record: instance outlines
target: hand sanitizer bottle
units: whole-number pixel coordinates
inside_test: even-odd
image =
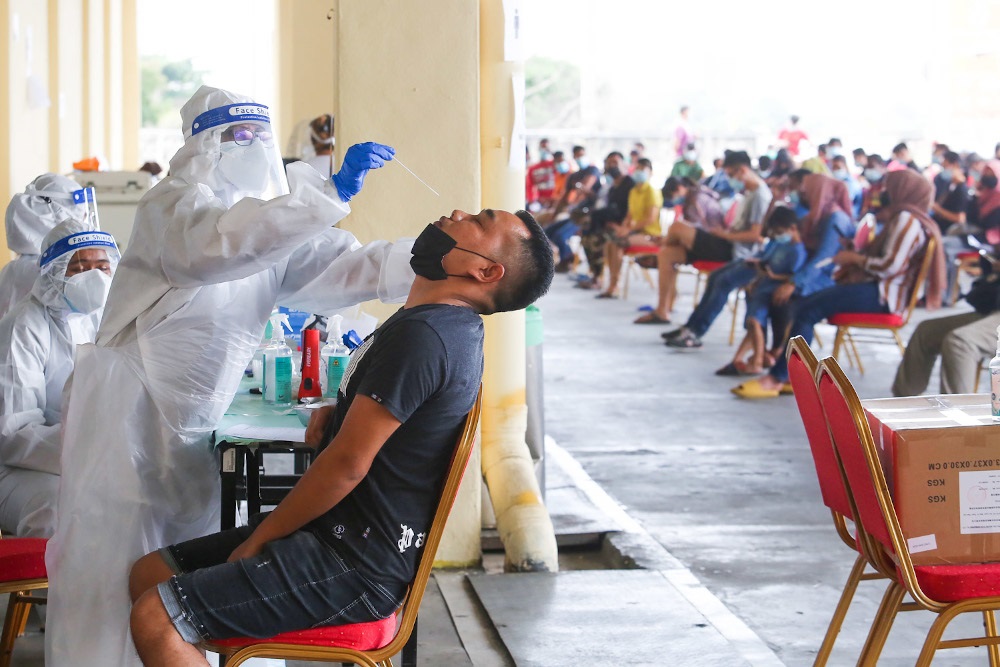
[[[327,342],[321,352],[321,376],[323,383],[323,397],[328,398],[337,398],[339,388],[350,359],[350,352],[347,347],[342,341],[342,316],[338,314],[332,316],[329,321]]]
[[[264,352],[264,374],[265,378],[264,395],[264,402],[284,405],[292,403],[292,352],[285,343],[283,326],[291,330],[286,314],[273,314],[271,318],[272,333],[271,344]]]

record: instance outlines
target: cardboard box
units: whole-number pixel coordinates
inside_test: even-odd
[[[934,565],[1000,561],[1000,426],[992,421],[989,394],[914,397],[862,401],[893,497],[897,513],[915,565]]]

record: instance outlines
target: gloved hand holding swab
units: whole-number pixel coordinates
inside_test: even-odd
[[[437,196],[441,195],[429,185],[422,179],[418,176],[410,169],[403,164],[398,158],[398,156],[394,156],[392,161],[396,163],[408,172],[417,180],[426,187]]]

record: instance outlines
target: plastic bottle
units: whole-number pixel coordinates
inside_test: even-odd
[[[991,385],[991,404],[993,421],[1000,422],[1000,327],[997,327],[997,333],[998,337],[997,352],[996,356],[991,361],[989,366]]]
[[[265,331],[260,343],[255,351],[251,361],[251,368],[254,384],[263,394],[264,384],[264,365],[263,360],[264,352],[271,343],[272,327],[269,320],[265,327]]]
[[[272,343],[264,350],[264,402],[274,404],[290,404],[292,400],[292,352],[285,343],[283,326],[290,329],[287,319],[287,315],[279,313],[271,315]]]
[[[319,398],[323,394],[320,376],[320,360],[319,331],[315,329],[307,329],[302,331],[301,380],[299,384],[297,397],[299,402],[305,398]]]
[[[350,352],[347,347],[342,341],[342,316],[338,314],[331,317],[328,324],[328,334],[327,343],[323,348],[321,354],[321,375],[323,383],[323,396],[327,398],[336,398],[345,371],[348,365],[350,357]]]

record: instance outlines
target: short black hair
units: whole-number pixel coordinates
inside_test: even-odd
[[[892,153],[894,154],[904,150],[908,151],[908,147],[905,142],[901,142],[892,148]]]
[[[723,162],[723,167],[726,168],[744,166],[750,167],[752,163],[749,154],[745,151],[730,151],[726,150]]]
[[[842,155],[837,155],[832,158],[831,163],[831,164],[838,161],[838,160],[842,162],[846,165],[846,157]]]
[[[799,168],[789,174],[788,177],[789,182],[795,181],[796,182],[801,182],[804,178],[813,173],[807,169]]]
[[[616,150],[611,152],[606,156],[605,160],[615,157],[620,158],[618,159],[624,160],[624,156],[621,152]]]
[[[572,151],[574,154],[581,151],[585,152],[585,150],[584,146],[580,145],[575,145],[572,147]]]
[[[838,137],[831,137],[827,143],[828,145],[836,143],[836,144],[841,145],[842,145],[842,140]]]
[[[772,163],[772,159],[767,155],[763,155],[758,158],[758,165],[759,169],[763,171],[767,171],[771,167]]]
[[[680,108],[680,113],[683,113],[689,110],[689,107],[686,105],[682,105]]]
[[[793,125],[798,123],[800,119],[798,115],[790,115],[790,120]]]
[[[543,229],[530,213],[520,209],[514,214],[521,220],[528,231],[528,238],[519,237],[517,244],[504,254],[503,261],[505,273],[494,295],[492,312],[504,312],[520,310],[533,303],[548,291],[554,276],[554,258],[551,244]]]
[[[953,151],[948,150],[943,153],[942,157],[943,161],[952,164],[960,164],[961,159],[958,153]]]
[[[553,152],[552,157],[553,160],[564,157],[564,152],[562,151],[557,151]]]
[[[680,179],[674,176],[670,176],[666,180],[662,188],[662,193],[664,201],[673,199],[681,184]]]
[[[883,167],[885,164],[885,160],[878,154],[873,153],[867,156],[868,160],[868,167]]]
[[[651,171],[653,167],[650,159],[646,158],[640,158],[636,163],[638,168],[649,168]]]
[[[828,145],[824,143],[820,143],[817,148],[817,152],[825,154],[827,152],[828,146]]]
[[[774,207],[767,219],[764,226],[767,233],[771,233],[777,230],[785,230],[790,229],[796,226],[798,219],[794,210],[787,206],[780,205]]]
[[[852,152],[854,156],[859,156],[859,155],[863,156],[866,155],[865,151],[864,149],[859,147],[859,148],[854,149]]]
[[[938,151],[939,150],[943,152],[949,152],[950,148],[947,144],[943,143],[937,143],[935,146],[934,151]]]

